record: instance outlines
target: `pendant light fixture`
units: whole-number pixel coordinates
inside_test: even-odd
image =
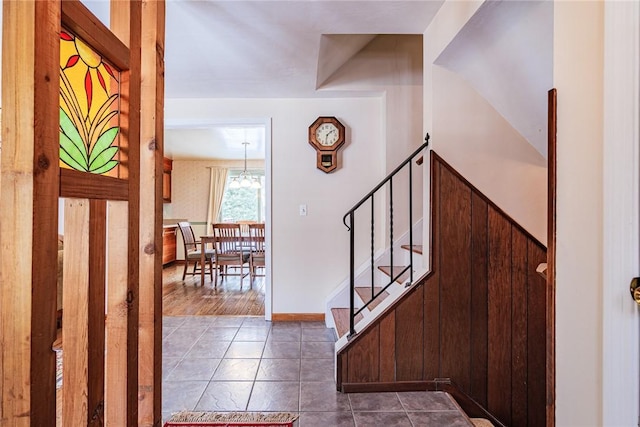
[[[253,177],[247,170],[247,146],[250,143],[246,141],[242,143],[244,146],[244,168],[242,172],[237,176],[233,178],[228,187],[232,189],[243,188],[252,188],[257,189],[261,188],[260,180],[256,177]]]

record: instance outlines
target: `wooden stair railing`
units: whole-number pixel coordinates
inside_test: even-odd
[[[536,270],[539,264],[546,262],[546,248],[435,153],[431,151],[431,165],[430,272],[421,278],[363,328],[338,351],[336,365],[337,389],[345,392],[423,390],[435,379],[447,378],[466,396],[505,425],[534,427],[546,425],[547,353],[547,311],[551,309],[545,280]]]

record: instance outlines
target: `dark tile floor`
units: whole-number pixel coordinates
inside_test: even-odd
[[[440,392],[423,392],[344,394],[336,392],[334,376],[334,332],[318,322],[266,322],[260,317],[203,316],[183,317],[165,317],[163,321],[163,418],[167,419],[172,412],[183,410],[214,411],[287,411],[301,414],[295,425],[300,427],[367,426],[471,426],[469,422],[448,395]]]

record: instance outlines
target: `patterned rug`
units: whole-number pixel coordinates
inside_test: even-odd
[[[298,418],[297,414],[284,412],[278,413],[235,412],[228,413],[222,412],[190,412],[185,411],[174,414],[164,425],[164,427],[201,427],[205,426],[262,427],[292,427],[294,421]]]

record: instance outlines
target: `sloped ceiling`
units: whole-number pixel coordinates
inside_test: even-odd
[[[321,35],[320,48],[318,56],[317,79],[316,89],[320,87],[341,67],[376,37],[376,34],[356,34],[352,35]]]
[[[553,86],[553,1],[488,1],[483,4],[478,11],[437,59],[436,63],[462,76],[526,139],[545,157],[547,156],[547,92]]]

